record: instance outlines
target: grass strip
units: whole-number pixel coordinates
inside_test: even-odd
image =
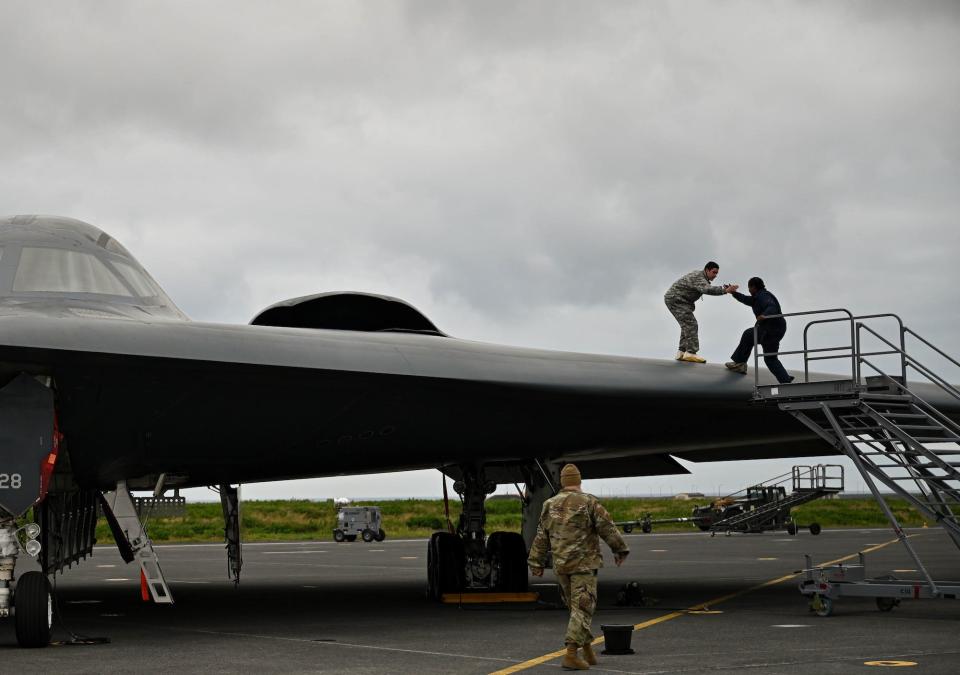
[[[331,501],[284,500],[242,502],[243,538],[247,541],[331,540],[336,520],[336,509]],[[185,517],[148,519],[148,533],[155,543],[194,542],[209,543],[223,541],[223,522],[220,503],[187,503]],[[389,538],[422,538],[444,527],[443,500],[401,499],[375,502],[357,501],[354,506],[375,505],[381,508],[384,529]],[[793,510],[794,520],[802,526],[817,521],[824,529],[884,527],[888,524],[873,499],[832,499],[812,502]],[[649,512],[654,519],[689,516],[696,501],[652,498],[604,498],[602,502],[616,521],[636,519]],[[487,502],[487,533],[500,530],[519,532],[521,523],[520,502],[515,499],[494,499]],[[889,499],[889,504],[904,527],[919,527],[926,523],[903,499]],[[653,532],[673,532],[696,531],[691,524],[657,525]],[[112,542],[112,538],[102,518],[97,529],[97,540],[102,543]],[[451,512],[460,512],[457,504],[451,504]]]

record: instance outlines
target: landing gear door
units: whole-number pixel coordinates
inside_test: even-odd
[[[0,390],[0,518],[7,516],[19,517],[41,498],[41,466],[53,450],[54,422],[54,399],[52,391],[31,376],[21,373]]]

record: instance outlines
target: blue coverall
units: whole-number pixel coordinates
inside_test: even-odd
[[[786,332],[786,322],[783,317],[761,320],[757,326],[759,341],[764,353],[764,361],[771,372],[780,383],[787,383],[793,380],[777,357],[768,355],[778,353],[780,343]],[[741,303],[752,307],[755,316],[770,316],[782,313],[778,300],[770,291],[763,289],[752,295],[747,295],[737,292],[731,294]],[[743,332],[739,345],[731,357],[734,363],[747,363],[754,347],[754,329],[750,328]]]

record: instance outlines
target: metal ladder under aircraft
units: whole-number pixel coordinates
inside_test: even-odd
[[[789,384],[761,385],[758,379],[759,348],[755,348],[755,403],[777,405],[846,456],[850,458],[925,579],[932,598],[942,596],[895,517],[878,485],[911,503],[928,521],[942,527],[960,549],[960,426],[912,390],[906,375],[915,373],[938,387],[945,394],[960,401],[960,390],[923,363],[907,347],[908,339],[947,363],[960,368],[960,363],[907,327],[894,313],[855,316],[845,308],[780,315],[784,317],[839,313],[845,316],[811,320],[803,331],[803,350],[781,351],[778,355],[803,355],[804,379]],[[811,327],[838,322],[849,327],[849,343],[838,347],[811,348],[809,338]],[[849,360],[850,376],[839,379],[810,379],[810,362],[831,359]],[[882,322],[897,329],[895,338],[875,325]]]

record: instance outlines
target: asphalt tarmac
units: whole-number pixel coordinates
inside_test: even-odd
[[[550,606],[557,598],[551,572],[532,580],[543,595],[541,604],[514,606],[442,606],[424,600],[426,541],[387,541],[371,544],[326,542],[249,544],[244,547],[243,581],[237,589],[226,578],[226,560],[222,545],[159,546],[157,551],[177,604],[162,607],[140,601],[138,569],[124,564],[112,547],[97,547],[94,556],[56,579],[62,619],[55,628],[55,641],[67,641],[71,634],[110,638],[109,645],[58,645],[32,650],[16,648],[12,621],[0,621],[0,673],[233,672],[429,673],[560,672],[556,651],[561,650],[567,612]],[[601,624],[635,624],[631,656],[602,656],[593,673],[868,673],[884,667],[867,662],[907,662],[925,673],[960,673],[960,601],[905,601],[891,612],[882,614],[871,599],[840,599],[831,617],[815,617],[797,589],[796,571],[808,552],[818,563],[838,559],[894,540],[889,530],[848,530],[791,536],[781,533],[711,537],[702,533],[629,535],[632,553],[623,568],[607,567],[600,571],[600,599],[593,627],[599,637]],[[911,530],[914,543],[935,578],[960,580],[960,553],[940,529]],[[867,554],[868,572],[916,579],[915,566],[899,544],[888,544]],[[636,579],[647,595],[647,607],[615,608],[617,588]]]

